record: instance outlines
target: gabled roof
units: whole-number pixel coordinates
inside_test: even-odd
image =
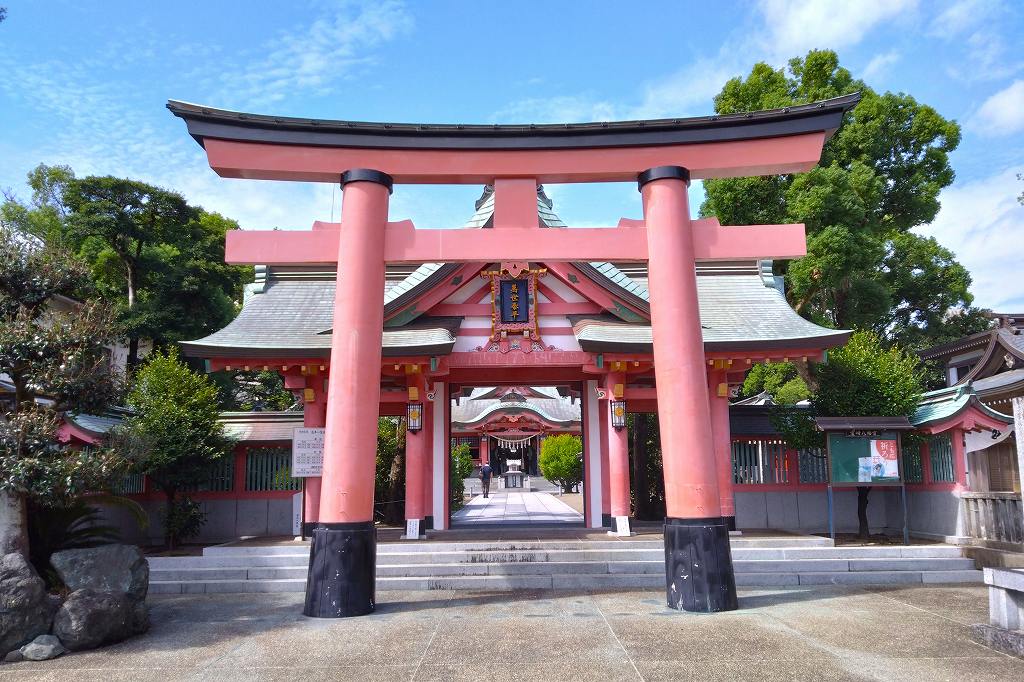
[[[970,386],[961,385],[928,392],[923,395],[914,413],[910,419],[915,428],[921,428],[943,423],[956,418],[970,410],[976,410],[983,418],[987,417],[1002,424],[1012,423],[1012,418],[1002,414],[983,404]]]
[[[225,412],[221,413],[219,422],[223,425],[225,433],[234,440],[241,442],[276,442],[291,441],[293,437],[293,432],[296,427],[302,427],[304,423],[304,416],[302,412],[263,411],[261,412]]]
[[[251,286],[240,314],[226,327],[202,339],[181,343],[187,355],[202,357],[249,357],[254,358],[327,357],[330,351],[335,273],[326,269],[276,268],[257,268],[258,285]],[[696,267],[702,326],[706,350],[821,349],[844,344],[851,332],[824,328],[804,319],[790,307],[771,272],[771,262],[743,261],[726,263],[699,263]],[[651,327],[637,311],[649,316],[649,297],[646,264],[627,264],[624,270],[609,262],[573,262],[573,267],[612,296],[616,307],[605,314],[570,317],[578,343],[584,351],[649,353],[652,349]],[[461,264],[425,263],[408,272],[408,266],[389,266],[384,296],[385,317],[402,312],[388,321],[383,333],[383,355],[447,355],[454,346],[461,318],[432,318],[415,309],[416,301],[454,274]],[[486,186],[465,229],[488,229],[493,219],[494,193]],[[542,227],[566,229],[542,187],[538,187],[538,211]]]
[[[451,417],[453,428],[468,428],[482,424],[494,416],[531,414],[547,422],[564,427],[578,426],[581,421],[581,406],[570,398],[558,396],[557,389],[534,389],[530,392],[542,395],[546,393],[551,396],[546,398],[528,397],[517,391],[512,391],[500,397],[490,397],[494,393],[491,388],[475,389],[468,400],[461,400],[452,406]]]

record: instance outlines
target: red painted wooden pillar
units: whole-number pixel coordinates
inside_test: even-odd
[[[425,412],[424,417],[424,427],[422,432],[424,436],[424,441],[427,445],[424,459],[422,463],[422,493],[424,520],[422,531],[432,529],[433,481],[434,451],[434,403],[428,399],[424,403]]]
[[[601,508],[602,516],[601,527],[611,527],[612,523],[611,492],[611,485],[609,468],[609,432],[610,428],[609,409],[609,402],[607,398],[599,401],[598,407],[599,413],[599,437],[601,464]]]
[[[626,377],[624,372],[611,372],[607,378],[607,393],[609,398],[605,406],[604,425],[607,433],[610,504],[613,526],[619,534],[629,535],[629,520],[631,507],[628,447],[628,430],[624,427],[619,429],[613,428],[610,409],[612,401],[618,399],[614,392],[617,385],[624,389]]]
[[[422,399],[425,392],[425,383],[420,375],[416,375],[408,380],[408,387],[417,389],[419,395],[416,400],[421,403],[420,430],[415,432],[407,429],[405,443],[405,517],[407,525],[406,539],[418,539],[421,533],[419,522],[425,517],[424,493],[423,480],[426,468],[426,460],[430,452],[430,433],[424,428],[426,417],[425,404]]]
[[[725,370],[718,369],[708,371],[708,384],[712,429],[717,477],[722,515],[731,531],[736,529],[731,444],[731,428],[729,418],[729,408],[727,374]]]
[[[479,458],[481,466],[489,464],[489,435],[484,434],[480,437],[479,452]]]
[[[384,250],[391,178],[378,171],[360,169],[346,171],[342,176],[343,198],[338,255],[338,273],[335,295],[319,522],[313,533],[304,614],[317,617],[344,617],[368,614],[374,610],[375,590],[376,534],[373,523],[375,464],[379,410],[385,268]]]
[[[313,401],[304,403],[303,420],[304,426],[310,428],[323,428],[326,424],[326,413],[327,397],[324,388],[324,376],[319,374],[306,376],[306,388],[313,391]],[[305,526],[303,532],[306,536],[318,522],[321,491],[322,477],[306,477],[304,483],[303,494],[304,516]]]
[[[671,608],[707,612],[737,609],[735,579],[731,561],[728,530],[722,518],[712,431],[696,278],[694,252],[687,194],[689,172],[679,166],[664,166],[645,170],[637,179],[643,196],[644,218],[648,236],[650,309],[667,512],[665,531],[667,601]]]
[[[951,444],[951,452],[954,476],[955,489],[962,491],[971,490],[967,479],[966,458],[964,438],[964,431],[960,428],[952,428],[949,433]]]

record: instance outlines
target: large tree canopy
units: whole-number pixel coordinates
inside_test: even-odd
[[[97,297],[115,305],[129,341],[131,363],[137,358],[138,339],[150,339],[159,345],[201,337],[226,325],[234,316],[249,269],[224,264],[224,233],[239,226],[233,221],[189,204],[181,195],[137,181],[106,176],[77,178],[68,166],[39,166],[27,175],[33,198],[28,205],[9,197],[0,208],[0,218],[4,223],[73,252],[90,267],[91,275],[88,290],[79,292],[81,297]]]
[[[960,127],[906,93],[877,93],[842,67],[833,51],[812,51],[805,57],[791,60],[787,69],[776,69],[759,62],[746,78],[730,79],[715,100],[716,113],[727,113],[784,107],[859,92],[863,97],[825,147],[820,164],[808,173],[788,176],[705,180],[706,198],[700,213],[719,217],[723,224],[803,222],[807,227],[808,255],[778,268],[786,277],[787,294],[793,307],[805,317],[830,327],[871,329],[890,341],[921,347],[985,328],[989,322],[972,305],[969,272],[955,260],[954,254],[934,240],[914,233],[911,229],[933,221],[939,209],[938,193],[955,179],[948,157],[960,142]]]

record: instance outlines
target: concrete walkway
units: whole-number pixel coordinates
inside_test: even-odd
[[[301,617],[302,594],[219,595],[150,597],[153,627],[146,635],[105,648],[38,663],[0,664],[0,680],[52,680],[56,681],[173,680],[418,680],[711,680],[1024,680],[1024,663],[970,641],[967,626],[988,620],[985,587],[935,586],[872,588],[836,587],[740,590],[740,611],[714,615],[680,613],[666,609],[662,590],[601,592],[544,590],[494,594],[459,592],[378,592],[379,610],[370,616],[336,621]]]
[[[451,522],[453,527],[460,527],[472,525],[505,526],[524,526],[536,524],[581,524],[584,520],[581,514],[550,494],[542,492],[517,492],[506,490],[493,491],[487,499],[478,494],[462,509],[452,514]]]

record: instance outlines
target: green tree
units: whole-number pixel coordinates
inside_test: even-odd
[[[715,215],[725,224],[804,222],[807,228],[808,252],[804,259],[776,265],[785,276],[789,301],[802,316],[831,327],[872,329],[888,340],[917,348],[930,345],[949,334],[944,330],[952,318],[958,331],[985,329],[989,321],[973,306],[969,275],[947,248],[910,230],[933,220],[939,209],[938,193],[955,179],[948,157],[960,142],[960,126],[905,93],[877,93],[838,64],[836,53],[822,49],[790,61],[787,69],[775,69],[763,63],[756,64],[747,77],[729,80],[714,100],[717,114],[792,106],[860,91],[862,98],[824,148],[820,164],[808,173],[785,176],[706,180],[702,215]]]
[[[405,455],[406,419],[398,417],[380,417],[378,423],[378,433],[376,459],[375,494],[375,518],[389,525],[401,525],[404,519]]]
[[[540,470],[544,478],[561,486],[563,492],[570,493],[583,479],[582,441],[579,437],[567,434],[561,434],[545,438],[542,444],[538,462]]]
[[[104,349],[118,332],[110,311],[98,304],[80,304],[63,296],[76,289],[86,274],[71,256],[28,235],[2,226],[0,230],[0,371],[13,385],[13,392],[0,403],[0,554],[15,551],[28,554],[26,506],[30,500],[44,506],[68,505],[85,492],[106,489],[123,472],[122,461],[112,450],[102,445],[79,450],[59,441],[58,431],[67,412],[103,413],[117,398],[120,386],[109,372]]]
[[[743,396],[750,397],[765,392],[769,394],[775,403],[781,405],[791,405],[810,398],[810,392],[805,382],[798,374],[797,369],[793,363],[771,363],[767,362],[753,366],[746,376],[742,390]]]
[[[214,467],[225,458],[232,456],[233,443],[225,434],[219,420],[217,387],[206,377],[191,370],[173,351],[165,353],[158,352],[151,355],[139,370],[127,402],[133,412],[117,435],[117,443],[130,457],[135,470],[145,474],[165,496],[165,543],[170,550],[178,543],[180,531],[192,522],[182,514],[190,505],[177,499],[178,493],[206,482]]]
[[[221,409],[225,411],[283,411],[297,409],[298,403],[293,393],[285,388],[283,378],[279,373],[271,371],[221,371],[207,374],[218,386],[221,402]]]
[[[792,447],[823,447],[824,435],[813,427],[814,416],[883,417],[912,416],[924,389],[924,372],[916,355],[897,345],[887,345],[873,332],[856,332],[844,347],[830,351],[828,362],[813,366],[818,389],[810,400],[810,410],[783,408],[773,413],[773,422]],[[859,535],[865,537],[869,534],[867,509],[870,486],[858,486]]]
[[[451,454],[450,475],[449,487],[451,511],[456,511],[464,507],[465,479],[473,475],[473,467],[471,450],[468,444],[463,443],[454,447]]]

